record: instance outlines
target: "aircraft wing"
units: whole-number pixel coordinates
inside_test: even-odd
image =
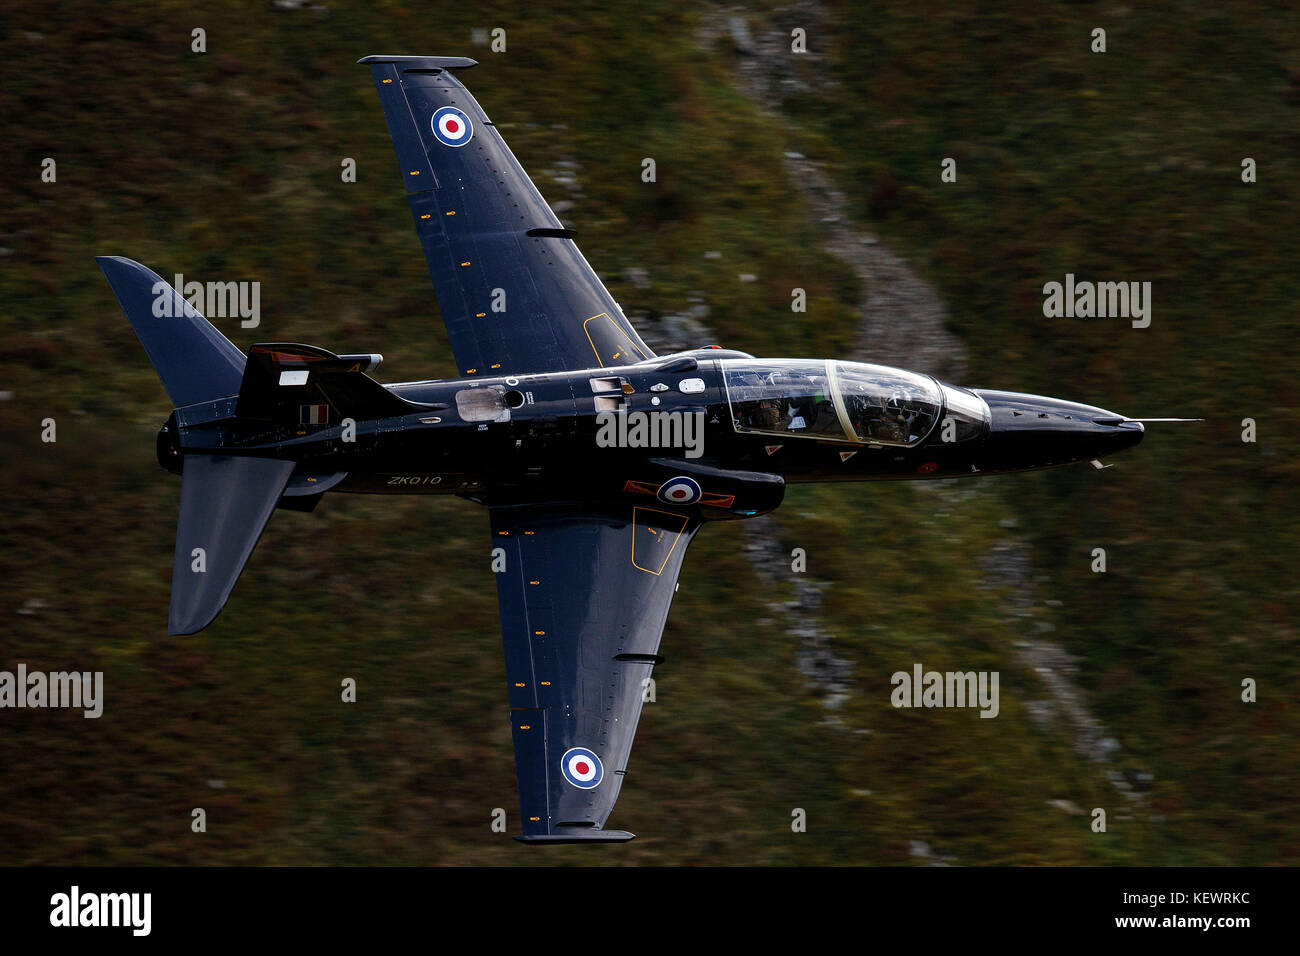
[[[368,56],[358,62],[371,66],[442,315],[462,376],[494,376],[633,364],[654,357],[578,249],[572,237],[541,196],[481,107],[450,71],[475,66],[474,59],[444,57]]]
[[[624,506],[535,506],[493,507],[492,532],[496,568],[511,717],[524,842],[626,841],[632,833],[602,829],[619,793],[646,692],[685,552],[698,526],[696,519],[660,508]]]

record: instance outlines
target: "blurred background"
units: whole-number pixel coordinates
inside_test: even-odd
[[[545,4],[7,2],[0,19],[0,669],[104,671],[104,717],[57,710],[0,711],[0,864],[1294,864],[1297,860],[1297,388],[1300,276],[1300,22],[1286,4],[831,1],[724,6],[697,0]],[[1205,424],[1156,426],[1114,466],[942,483],[796,486],[773,517],[706,527],[688,557],[621,798],[609,824],[641,835],[625,847],[528,849],[489,828],[497,806],[520,831],[486,511],[460,500],[329,495],[313,515],[278,511],[221,618],[195,637],[165,637],[178,481],[156,465],[153,441],[170,403],[92,257],[125,254],[169,278],[261,282],[261,327],[213,319],[235,344],[291,340],[385,356],[384,382],[455,375],[371,76],[354,61],[370,53],[472,55],[481,66],[461,75],[648,341],[658,349],[720,344],[758,354],[889,360],[977,386],[1039,392],[1140,416],[1205,417]],[[1001,714],[892,708],[890,674],[924,668],[1000,672]],[[1042,286],[1079,279],[1152,282],[1152,321],[1044,318]],[[342,678],[358,681],[358,703],[339,703]],[[207,810],[207,833],[190,832],[192,808]],[[790,572],[791,549],[806,549],[807,573]],[[1258,681],[1258,703],[1242,703],[1242,679]],[[807,290],[807,313],[791,313],[793,288]],[[940,182],[943,158],[956,159],[957,182]],[[790,832],[793,809],[807,811],[807,833]],[[44,418],[57,420],[57,443],[40,441]],[[789,51],[793,29],[805,30],[807,54]],[[57,160],[57,182],[41,182],[43,158]],[[1258,442],[1242,443],[1243,418],[1257,421]],[[1107,832],[1091,831],[1093,808],[1107,810]],[[657,183],[641,181],[644,157],[657,161]],[[1258,182],[1241,182],[1245,157],[1257,161]],[[1107,573],[1092,572],[1093,548],[1106,549]],[[343,159],[356,160],[357,182],[341,182]]]

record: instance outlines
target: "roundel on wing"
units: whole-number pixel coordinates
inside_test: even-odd
[[[593,789],[599,785],[603,777],[603,765],[595,753],[589,749],[581,747],[574,747],[565,752],[561,760],[561,770],[567,782],[577,788],[586,790]]]
[[[455,147],[465,146],[473,136],[472,122],[464,112],[454,107],[447,106],[439,109],[433,114],[431,121],[432,130],[436,138],[445,145]]]
[[[693,504],[699,500],[702,493],[700,485],[692,478],[685,476],[680,476],[671,479],[660,486],[657,493],[658,499],[668,504],[685,505]]]

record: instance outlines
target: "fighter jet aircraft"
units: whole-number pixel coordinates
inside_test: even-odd
[[[459,495],[489,510],[524,842],[629,841],[632,833],[604,828],[619,793],[663,629],[688,546],[704,523],[763,515],[780,505],[788,482],[953,478],[1098,460],[1141,441],[1143,424],[1101,408],[1030,394],[962,388],[913,371],[832,359],[762,358],[716,346],[657,356],[642,340],[455,72],[477,65],[469,58],[368,55],[419,237],[461,377],[384,385],[370,376],[381,357],[286,343],[255,344],[244,355],[158,275],[128,258],[97,259],[176,408],[156,438],[161,466],[182,476],[168,634],[196,633],[218,616],[274,509],[313,510],[326,492]]]

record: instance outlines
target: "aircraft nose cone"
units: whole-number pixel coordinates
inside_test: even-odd
[[[1143,423],[1126,421],[1102,426],[1113,430],[1108,434],[1098,436],[1098,440],[1102,442],[1107,452],[1118,451],[1135,446],[1142,440],[1145,431]]]
[[[1127,421],[1123,416],[1101,408],[1039,395],[987,390],[975,390],[988,404],[991,413],[990,434],[983,450],[982,471],[1024,469],[1101,458],[1139,443],[1145,432],[1141,423]]]

